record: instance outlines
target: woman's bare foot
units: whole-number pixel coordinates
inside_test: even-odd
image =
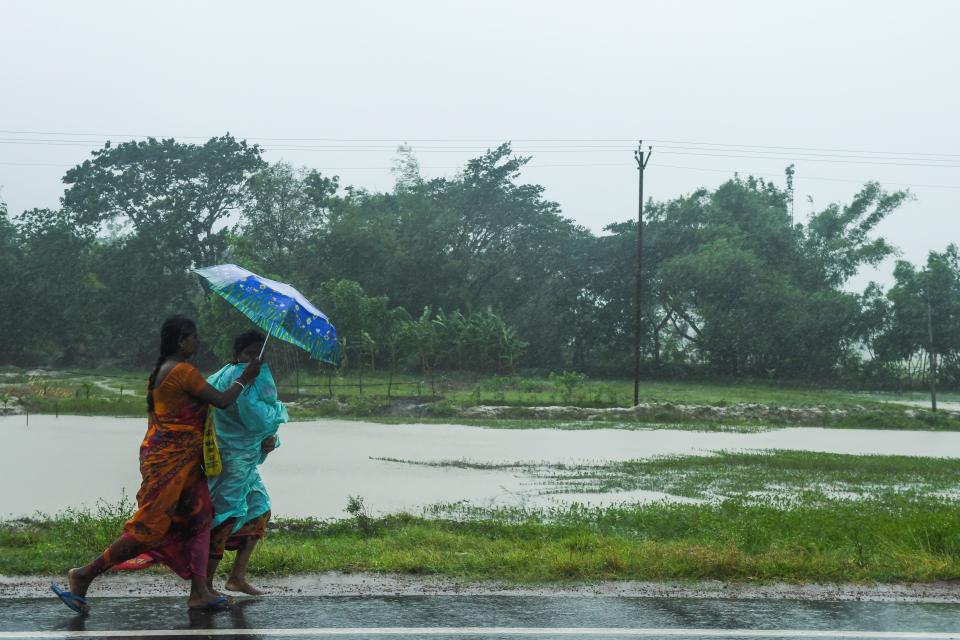
[[[231,591],[240,592],[250,595],[264,595],[266,592],[256,588],[251,585],[243,578],[235,578],[231,576],[225,583],[224,588]]]
[[[199,610],[208,610],[212,611],[229,609],[232,603],[224,597],[214,592],[206,587],[206,576],[193,576],[191,579],[191,589],[190,596],[188,600],[188,608]]]
[[[90,584],[93,578],[88,576],[82,568],[73,568],[68,571],[68,583],[70,592],[74,595],[85,597]]]
[[[90,584],[93,578],[86,575],[83,569],[75,568],[68,571],[68,587],[70,594],[83,598],[85,597]],[[75,605],[80,607],[79,613],[85,615],[89,613],[90,609],[89,605],[77,601]]]

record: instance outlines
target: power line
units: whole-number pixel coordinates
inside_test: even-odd
[[[763,173],[740,169],[722,169],[673,165],[657,163],[656,168],[666,168],[729,174],[733,173],[759,177],[769,177],[782,178],[784,174],[777,174]],[[925,188],[956,189],[960,189],[960,185],[927,184],[919,183],[906,183],[872,180],[886,186]],[[809,180],[863,184],[870,181],[866,179],[860,180],[800,175],[794,174],[794,182]]]
[[[507,140],[517,143],[573,143],[581,146],[587,143],[599,143],[625,145],[619,148],[627,150],[632,149],[635,142],[632,138],[517,138],[503,137],[481,138],[411,138],[407,137],[387,138],[300,137],[283,137],[249,136],[244,139],[280,142],[382,143],[389,143],[393,145],[408,143],[498,143]],[[878,150],[782,145],[729,143],[667,139],[649,139],[659,146],[675,144],[697,147],[713,147],[734,148],[744,150],[760,150],[837,153],[869,155],[928,156],[951,158],[960,158],[960,154],[935,152],[901,152]],[[4,130],[0,129],[0,133],[15,135],[67,136],[105,138],[148,138],[210,139],[215,136],[167,136],[120,133],[92,133],[51,131]]]
[[[765,160],[774,160],[780,162],[795,162],[799,161],[879,166],[939,168],[953,169],[960,168],[960,164],[951,164],[952,161],[902,157],[898,158],[872,159],[853,156],[832,156],[824,154],[820,157],[799,154],[787,155],[761,155],[746,153],[715,153],[710,150],[702,150],[668,147],[660,152],[668,155]],[[320,152],[324,153],[363,152],[384,153],[393,149],[385,148],[337,146],[320,147],[316,146],[288,146],[263,147],[263,152]],[[572,154],[595,153],[623,153],[622,149],[545,148],[536,149],[520,147],[513,150],[517,153],[536,153],[540,154],[559,153]],[[0,144],[17,144],[22,145],[90,147],[90,142],[72,141],[44,141],[0,139]],[[452,153],[475,152],[475,148],[455,147],[418,149],[418,153]],[[768,154],[773,152],[756,152]]]
[[[0,161],[0,165],[23,166],[34,166],[55,167],[59,167],[70,168],[76,166],[72,164],[44,163],[22,162]]]
[[[941,160],[922,156],[933,156],[938,155],[948,158],[960,158],[960,154],[913,154],[898,152],[830,152],[806,150],[789,153],[790,158],[806,156],[848,158],[856,159],[863,158],[869,159],[877,154],[884,160],[920,160],[932,162],[956,162],[951,159]],[[629,151],[633,147],[628,145],[596,144],[579,144],[529,146],[525,144],[515,145],[515,151],[532,152],[574,152],[581,153],[598,152],[607,153]],[[345,140],[335,144],[295,144],[291,143],[272,145],[266,148],[277,150],[333,150],[396,151],[396,145],[364,143],[349,143]],[[0,143],[48,146],[80,146],[87,147],[105,144],[109,140],[71,140],[44,138],[0,138]],[[745,145],[729,145],[725,148],[717,146],[679,146],[665,145],[661,148],[682,152],[696,151],[744,153],[760,156],[778,154],[783,155],[787,151],[753,150],[744,150]],[[416,152],[463,152],[489,149],[489,145],[481,146],[447,145],[417,146]]]
[[[848,179],[801,175],[796,175],[794,180],[800,182],[807,180],[861,184],[871,181],[875,181],[886,186],[897,187],[960,190],[960,185],[879,181],[869,179]],[[675,169],[731,175],[738,174],[760,177],[782,178],[783,174],[761,172],[740,168],[711,168],[657,163],[656,168]],[[524,169],[559,168],[587,168],[592,167],[631,168],[627,163],[532,163],[525,165]],[[311,166],[310,168],[323,171],[390,171],[393,166]],[[40,163],[28,162],[0,161],[0,166],[47,167],[74,168],[76,164]],[[462,169],[464,165],[454,166],[439,166],[427,165],[419,167],[424,170],[455,170]]]
[[[914,156],[929,156],[960,157],[960,154],[944,153],[912,152],[903,152],[872,150],[862,150],[838,148],[808,147],[767,145],[750,145],[731,143],[718,143],[670,140],[657,140],[656,142],[664,144],[676,144],[715,147],[727,147],[753,149],[759,149],[811,151],[863,154],[874,154],[881,155],[894,154]]]
[[[848,164],[856,164],[878,166],[921,167],[960,168],[960,164],[903,163],[899,162],[885,162],[866,160],[850,160],[831,158],[802,158],[806,162],[818,162]],[[789,156],[764,156],[733,154],[722,154],[695,152],[662,151],[661,153],[672,155],[729,158],[764,159],[771,160],[792,161],[799,159]]]

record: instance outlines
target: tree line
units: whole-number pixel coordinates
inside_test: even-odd
[[[200,318],[208,358],[224,357],[231,333],[243,319],[202,287],[190,268],[229,261],[298,287],[331,317],[340,334],[348,368],[506,372],[522,369],[572,369],[598,375],[628,375],[632,370],[635,219],[613,224],[597,235],[563,216],[560,206],[544,197],[542,186],[521,183],[520,172],[530,158],[516,155],[507,142],[478,156],[452,177],[425,179],[409,146],[398,149],[393,190],[380,192],[341,183],[337,176],[263,160],[261,148],[227,134],[199,144],[150,139],[106,145],[64,175],[65,190],[59,208],[10,213],[0,202],[0,309],[0,362],[22,365],[87,366],[142,366],[154,359],[157,326],[168,313],[181,312]],[[888,291],[873,283],[860,293],[845,288],[857,271],[896,254],[896,248],[874,230],[910,197],[869,182],[847,204],[831,204],[798,223],[791,218],[792,168],[787,168],[785,188],[759,178],[735,176],[714,190],[704,189],[666,201],[649,201],[644,237],[642,352],[646,376],[720,375],[805,380],[845,380],[888,386],[923,382],[933,353],[945,384],[960,381],[960,254],[954,244],[930,253],[925,265],[897,261]]]

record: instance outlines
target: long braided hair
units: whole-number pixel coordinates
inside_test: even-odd
[[[146,399],[148,412],[154,413],[153,391],[159,370],[166,360],[178,351],[180,340],[196,333],[197,329],[195,323],[187,317],[179,315],[175,315],[166,319],[161,327],[160,338],[160,355],[149,379]]]

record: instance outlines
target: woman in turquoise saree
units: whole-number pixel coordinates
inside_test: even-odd
[[[258,541],[263,538],[271,513],[271,501],[257,468],[279,444],[277,433],[280,424],[288,421],[287,408],[278,400],[276,383],[268,366],[263,365],[257,378],[243,390],[234,405],[222,410],[216,410],[213,416],[223,471],[207,478],[214,514],[212,525],[208,577],[211,589],[214,572],[227,549],[237,551],[234,564],[225,584],[227,590],[256,595],[263,593],[246,582],[246,570],[250,557]],[[237,336],[234,342],[234,360],[207,379],[210,385],[218,389],[228,388],[241,376],[248,363],[257,359],[265,338],[264,333],[249,331]]]

